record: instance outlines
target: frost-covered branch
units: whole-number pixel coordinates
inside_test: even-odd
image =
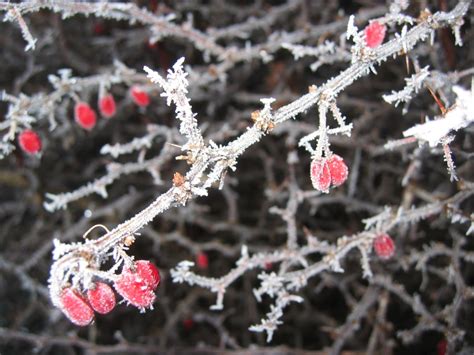
[[[131,141],[127,143],[117,143],[113,145],[105,144],[101,149],[100,153],[104,155],[109,154],[114,158],[118,157],[125,154],[129,154],[136,151],[140,151],[143,149],[147,149],[151,147],[153,140],[157,137],[161,135],[166,137],[171,129],[167,127],[151,124],[147,126],[148,133],[140,138],[135,138]]]
[[[288,262],[297,265],[302,269],[292,271],[283,269],[280,273],[262,271],[259,275],[260,287],[253,290],[257,301],[261,301],[263,294],[275,299],[275,304],[267,315],[267,319],[263,319],[260,325],[251,326],[252,331],[267,331],[267,340],[271,338],[279,323],[278,319],[282,316],[281,310],[285,307],[280,299],[280,295],[287,297],[296,297],[294,300],[299,302],[300,298],[292,294],[298,291],[306,285],[309,279],[326,271],[343,272],[341,264],[346,256],[355,249],[362,253],[361,267],[365,276],[371,279],[372,273],[369,263],[373,240],[379,235],[404,224],[410,224],[443,212],[446,207],[459,204],[474,194],[473,188],[460,192],[451,198],[414,209],[393,211],[388,208],[383,213],[366,220],[366,230],[351,236],[342,236],[332,245],[313,236],[307,236],[307,245],[294,249],[286,247],[282,249],[267,253],[257,253],[253,255],[249,255],[247,247],[243,246],[241,256],[236,263],[236,267],[223,276],[216,278],[203,277],[190,270],[195,264],[190,261],[183,261],[170,271],[174,282],[198,286],[208,289],[217,295],[216,303],[210,309],[222,309],[224,305],[224,296],[228,287],[245,273],[257,268],[265,269],[268,264]],[[311,254],[320,254],[319,261],[312,264],[308,262]]]
[[[445,160],[452,180],[457,180],[454,163],[449,145],[454,138],[453,133],[459,130],[467,127],[474,122],[474,89],[466,90],[456,85],[453,90],[457,96],[456,103],[442,115],[434,119],[423,124],[419,124],[403,132],[403,135],[408,138],[416,138],[420,144],[424,143],[428,143],[430,147],[434,147],[440,144],[443,146]]]
[[[58,71],[58,75],[49,75],[48,79],[54,90],[47,94],[40,93],[29,96],[21,93],[18,97],[9,94],[4,91],[0,93],[0,100],[7,102],[9,104],[7,113],[4,121],[0,123],[0,132],[5,131],[2,138],[4,147],[0,146],[0,157],[8,155],[14,148],[12,142],[17,136],[18,132],[26,128],[31,128],[39,123],[43,120],[47,120],[49,124],[49,130],[52,131],[58,127],[57,115],[59,109],[64,116],[64,105],[71,100],[77,101],[83,93],[108,88],[115,84],[140,82],[147,79],[143,74],[137,74],[135,70],[129,68],[116,60],[112,71],[83,78],[74,77],[70,69],[62,69]]]
[[[173,66],[173,70],[169,70],[166,80],[163,78],[156,72],[145,66],[144,69],[146,71],[151,82],[159,84],[164,91],[161,96],[166,98],[168,107],[173,102],[176,106],[176,117],[180,122],[180,126],[179,130],[188,140],[187,144],[181,149],[186,150],[199,150],[204,144],[202,136],[198,126],[197,121],[191,107],[189,98],[186,96],[188,92],[187,88],[189,84],[186,78],[187,74],[183,69],[184,58],[180,58]]]
[[[318,104],[319,112],[319,133],[315,155],[328,154],[329,148],[327,135],[331,128],[327,124],[326,114],[330,110],[339,126],[344,122],[342,114],[335,104],[335,100],[344,89],[360,78],[374,72],[376,66],[391,57],[395,57],[412,49],[417,43],[426,39],[440,26],[457,26],[468,9],[470,2],[462,1],[449,13],[439,12],[425,17],[414,27],[403,30],[401,35],[376,48],[369,48],[357,39],[361,37],[352,20],[349,29],[356,43],[352,49],[352,63],[350,67],[319,87],[311,87],[310,92],[277,110],[272,109],[273,98],[262,99],[263,109],[252,113],[253,125],[238,137],[223,145],[218,145],[211,141],[205,145],[187,97],[187,80],[180,59],[165,79],[148,69],[151,79],[162,86],[169,103],[173,102],[177,107],[177,117],[180,121],[180,132],[189,140],[184,147],[188,154],[186,160],[191,166],[186,174],[175,173],[172,187],[157,198],[146,208],[97,239],[66,245],[56,245],[55,261],[51,268],[50,289],[54,304],[58,306],[58,293],[64,285],[70,281],[79,289],[86,289],[89,281],[95,275],[113,280],[117,268],[129,259],[126,253],[127,248],[140,230],[157,216],[169,208],[185,204],[195,196],[205,196],[210,188],[215,185],[222,186],[227,170],[236,168],[237,160],[245,151],[274,129],[276,125],[293,118]],[[271,253],[249,256],[245,247],[235,269],[226,276],[216,279],[196,275],[190,271],[192,263],[186,261],[179,264],[172,274],[175,282],[186,282],[208,288],[217,294],[216,308],[222,308],[225,288],[247,270],[261,266],[266,262],[297,261],[304,269],[289,271],[280,275],[261,274],[263,288],[258,289],[257,294],[274,297],[280,284],[288,293],[279,295],[279,304],[270,313],[268,325],[255,330],[267,330],[270,337],[283,309],[291,301],[299,301],[291,294],[306,285],[308,279],[326,270],[343,271],[340,263],[352,249],[362,250],[364,275],[370,276],[366,254],[376,235],[397,225],[425,217],[427,212],[417,210],[405,212],[399,210],[391,220],[386,221],[380,218],[374,223],[375,228],[349,237],[343,236],[334,244],[326,244],[309,239],[307,246],[294,250],[285,249]],[[99,270],[101,266],[111,255],[115,259],[114,267],[107,272]],[[305,258],[307,253],[323,253],[321,261],[310,263]]]
[[[316,61],[309,66],[312,71],[316,71],[324,64],[331,64],[335,62],[350,62],[351,58],[350,52],[349,52],[338,46],[334,42],[326,41],[326,42],[316,47],[305,46],[301,45],[296,45],[289,43],[283,43],[282,47],[291,51],[296,61],[297,59],[309,56],[309,57],[317,57]]]
[[[439,116],[423,124],[419,124],[403,132],[403,137],[413,137],[419,140],[419,141],[428,143],[430,147],[434,147],[441,143],[441,141],[451,133],[466,127],[474,121],[474,95],[473,90],[466,90],[456,85],[453,90],[457,96],[456,102],[443,116]]]
[[[403,90],[398,91],[394,91],[390,94],[383,95],[383,99],[387,102],[395,105],[395,107],[399,105],[402,102],[406,103],[410,101],[414,93],[416,94],[421,88],[425,80],[430,74],[427,66],[419,71],[408,78],[405,79],[406,85]]]
[[[45,9],[53,11],[61,14],[63,19],[79,14],[88,16],[91,15],[108,19],[120,20],[127,21],[132,24],[139,23],[148,26],[153,35],[152,44],[161,38],[168,36],[172,36],[191,41],[195,44],[197,48],[218,56],[223,54],[224,49],[213,41],[210,37],[190,26],[186,23],[178,25],[171,22],[175,17],[174,15],[158,16],[132,3],[120,2],[115,3],[103,2],[96,3],[92,2],[81,2],[57,0],[50,0],[38,2],[27,2],[19,4],[0,2],[0,11],[14,11],[21,15],[39,11]],[[13,19],[7,17],[6,20],[12,21]]]

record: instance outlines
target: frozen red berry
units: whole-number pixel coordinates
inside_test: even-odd
[[[391,258],[394,254],[395,250],[395,246],[394,242],[391,237],[387,234],[384,233],[379,235],[374,239],[373,244],[374,249],[376,254],[382,259],[387,259]]]
[[[332,185],[337,186],[343,184],[346,180],[348,176],[348,168],[343,159],[338,155],[332,154],[327,161],[329,168],[331,177],[331,181]]]
[[[315,158],[311,163],[310,171],[310,175],[313,187],[318,190],[326,193],[329,191],[329,187],[331,183],[331,176],[330,172],[329,167],[325,158],[321,158],[319,159]]]
[[[30,154],[34,154],[38,153],[41,149],[42,148],[42,144],[41,139],[37,133],[32,130],[27,129],[20,133],[19,138],[19,144],[22,150],[27,153]]]
[[[136,307],[141,308],[147,308],[151,307],[155,299],[155,295],[153,290],[145,284],[141,278],[136,274],[125,274],[127,273],[121,275],[115,282],[114,286],[118,293],[126,300],[131,304]]]
[[[89,325],[93,321],[94,317],[94,313],[92,309],[82,295],[78,291],[71,288],[65,288],[60,295],[61,308],[64,313],[71,321],[73,323],[80,326],[84,326]]]
[[[150,99],[148,93],[144,91],[139,87],[138,86],[134,86],[130,89],[130,93],[132,98],[135,103],[139,106],[145,107],[149,105],[150,101]]]
[[[146,308],[151,307],[155,299],[155,295],[154,291],[160,282],[160,277],[159,272],[155,265],[148,261],[144,260],[140,260],[134,263],[134,270],[129,268],[125,268],[114,284],[115,288],[120,295],[131,304],[139,308]]]
[[[107,94],[105,95],[99,99],[99,109],[103,117],[109,118],[115,115],[116,111],[116,104],[114,98],[111,94]]]
[[[209,265],[209,260],[207,254],[203,252],[199,252],[196,256],[196,263],[199,268],[203,269],[207,269]]]
[[[87,130],[91,130],[95,126],[96,122],[96,113],[87,103],[83,102],[77,102],[74,109],[74,114],[75,120],[81,127]]]
[[[365,38],[365,42],[367,46],[371,48],[375,48],[379,46],[383,41],[385,36],[386,30],[386,29],[385,25],[381,24],[377,21],[372,21],[364,30]]]
[[[94,288],[87,290],[87,298],[91,307],[97,312],[101,314],[106,314],[113,310],[116,304],[116,301],[114,292],[110,286],[106,284],[101,282],[96,282]]]
[[[156,289],[160,282],[160,276],[158,268],[154,264],[149,261],[145,260],[139,260],[135,262],[135,266],[136,272],[151,289]]]

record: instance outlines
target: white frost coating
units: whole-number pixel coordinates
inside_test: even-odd
[[[164,91],[161,96],[167,98],[167,105],[170,106],[173,102],[176,106],[177,119],[181,122],[179,131],[190,140],[186,146],[193,147],[203,145],[203,139],[189,101],[189,98],[186,96],[188,92],[187,88],[189,84],[186,78],[188,74],[183,70],[184,56],[178,60],[168,72],[166,80],[155,71],[145,66],[144,69],[152,83],[157,83],[162,87]],[[186,150],[184,146],[182,150]]]
[[[404,137],[414,137],[419,140],[427,142],[432,147],[434,147],[441,143],[442,139],[446,137],[449,133],[466,127],[474,121],[474,96],[472,91],[466,90],[459,86],[455,86],[453,89],[457,96],[456,102],[452,109],[448,110],[444,116],[436,117],[435,120],[429,121],[423,124],[417,125],[403,132]]]
[[[402,102],[408,102],[413,98],[413,93],[417,93],[421,88],[425,80],[430,74],[427,65],[417,73],[412,75],[410,78],[405,78],[406,84],[403,90],[397,91],[393,91],[389,94],[383,95],[383,99],[387,102],[393,104],[397,106]]]
[[[64,245],[56,243],[56,260],[51,269],[50,288],[53,300],[62,286],[69,282],[81,289],[85,289],[93,276],[102,278],[113,277],[120,266],[130,260],[126,253],[126,240],[133,238],[140,229],[165,210],[178,205],[183,205],[195,195],[203,195],[214,182],[222,182],[227,169],[235,167],[237,157],[281,122],[294,118],[314,106],[319,105],[319,120],[318,133],[309,137],[318,138],[317,151],[322,152],[329,148],[328,135],[332,133],[350,134],[351,126],[344,123],[344,117],[336,105],[337,96],[356,80],[375,71],[375,67],[389,58],[410,50],[420,41],[428,38],[434,28],[453,24],[456,19],[467,11],[468,4],[460,3],[454,12],[429,15],[414,26],[405,27],[401,36],[397,36],[377,48],[369,50],[362,46],[360,34],[355,26],[353,16],[348,31],[354,39],[352,63],[347,69],[318,87],[311,87],[309,93],[276,110],[271,108],[272,99],[262,100],[264,108],[253,116],[255,124],[226,145],[204,144],[202,137],[187,97],[187,79],[182,67],[182,60],[178,61],[165,79],[155,72],[146,68],[151,78],[162,85],[169,103],[173,102],[177,107],[177,116],[180,121],[180,130],[188,141],[182,148],[187,154],[184,158],[191,166],[185,177],[174,181],[172,187],[141,212],[95,240],[87,240],[80,243]],[[286,248],[269,253],[259,253],[251,255],[244,251],[235,268],[221,278],[210,278],[197,275],[191,270],[193,263],[183,262],[170,272],[175,282],[184,282],[206,288],[218,295],[214,309],[222,309],[224,295],[228,286],[248,270],[265,267],[265,263],[285,262],[296,266],[288,271],[259,278],[261,286],[259,294],[273,298],[274,304],[260,324],[253,326],[250,330],[267,332],[267,339],[271,340],[273,332],[280,323],[284,308],[292,302],[302,302],[301,297],[292,294],[305,286],[310,278],[323,272],[342,270],[341,262],[350,251],[357,248],[363,253],[362,267],[365,275],[371,274],[366,253],[375,233],[392,228],[395,224],[417,219],[442,209],[444,205],[437,202],[430,210],[402,211],[396,214],[392,213],[385,219],[376,221],[377,231],[371,230],[347,237],[340,237],[335,244],[330,245],[314,242],[315,238],[307,238],[312,242],[297,249]],[[100,271],[101,266],[112,255],[115,261],[114,270]],[[145,140],[122,147],[118,153],[145,146]],[[333,114],[337,126],[327,125],[326,112]],[[311,254],[321,254],[318,262],[304,259]],[[219,47],[211,47],[208,52],[219,55]],[[194,39],[204,40],[197,32],[190,32]]]

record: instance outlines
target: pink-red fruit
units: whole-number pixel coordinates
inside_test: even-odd
[[[337,186],[343,184],[346,180],[348,176],[348,168],[344,161],[340,156],[334,154],[329,157],[327,162],[330,172],[332,185]]]
[[[99,109],[103,117],[109,118],[115,115],[116,111],[116,104],[114,98],[111,94],[106,94],[108,95],[105,95],[99,99]]]
[[[94,288],[87,291],[87,298],[91,307],[97,312],[101,314],[106,314],[113,310],[116,304],[116,301],[114,292],[110,286],[106,284],[101,282],[96,282]]]
[[[95,125],[97,120],[95,111],[85,102],[77,102],[74,109],[74,114],[75,120],[81,127],[87,130],[91,130]]]
[[[154,290],[156,289],[160,282],[160,276],[158,268],[154,264],[147,260],[137,260],[135,264],[136,273],[140,275],[140,276],[147,285],[150,288]]]
[[[311,162],[310,175],[313,187],[318,190],[327,193],[331,185],[338,186],[344,183],[348,176],[348,169],[342,157],[335,154],[333,154],[327,158],[316,158]]]
[[[19,142],[21,149],[25,152],[29,154],[34,154],[38,153],[41,149],[42,147],[42,143],[40,138],[38,134],[32,130],[27,129],[20,133],[19,138]]]
[[[130,89],[130,93],[133,100],[138,106],[145,107],[149,105],[150,101],[150,99],[148,93],[144,91],[139,87],[138,86],[134,86]]]
[[[394,254],[395,250],[395,246],[394,242],[391,237],[387,234],[384,233],[379,235],[374,239],[373,243],[373,247],[375,251],[376,254],[382,259],[387,259],[391,258]]]
[[[207,254],[203,252],[199,252],[196,257],[196,263],[199,268],[203,269],[207,269],[209,265],[209,260]]]
[[[365,38],[365,42],[367,46],[371,48],[375,48],[379,46],[383,41],[385,36],[386,30],[386,29],[385,25],[381,24],[377,21],[372,21],[364,30]]]
[[[114,287],[120,295],[131,304],[139,308],[146,308],[151,307],[155,299],[155,295],[154,291],[160,282],[160,276],[158,270],[155,265],[145,260],[141,260],[134,263],[135,270],[127,268],[122,271],[122,273],[115,282]]]
[[[439,341],[437,345],[437,355],[446,355],[447,351],[448,344],[446,339],[443,339]]]
[[[317,190],[324,192],[329,192],[329,187],[331,183],[331,176],[328,164],[325,157],[320,159],[314,159],[311,164],[310,171],[310,175],[313,187]]]
[[[79,292],[71,288],[66,288],[62,290],[60,296],[61,308],[64,313],[71,321],[73,323],[80,326],[84,326],[89,325],[93,321],[94,317],[94,313],[92,309],[84,298],[79,293]]]
[[[122,275],[115,283],[115,288],[120,295],[127,301],[134,306],[140,308],[147,308],[151,307],[155,299],[155,295],[152,289],[146,286],[142,280],[138,278],[131,275]]]

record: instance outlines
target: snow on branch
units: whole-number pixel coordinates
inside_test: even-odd
[[[450,175],[452,180],[457,180],[457,176],[455,170],[455,165],[452,157],[452,153],[449,144],[454,138],[454,132],[467,127],[474,122],[474,94],[473,89],[466,90],[459,86],[454,86],[453,90],[457,96],[456,103],[441,116],[435,117],[436,118],[423,124],[419,124],[403,132],[404,137],[417,139],[419,143],[428,143],[431,148],[441,144],[443,148],[444,158]]]
[[[430,147],[434,147],[441,143],[442,139],[446,137],[452,132],[457,131],[466,127],[474,121],[474,94],[472,90],[466,90],[459,86],[455,86],[453,90],[457,96],[455,104],[442,116],[435,117],[433,120],[430,120],[423,124],[419,124],[403,132],[403,137],[414,137],[420,141],[428,143]]]

